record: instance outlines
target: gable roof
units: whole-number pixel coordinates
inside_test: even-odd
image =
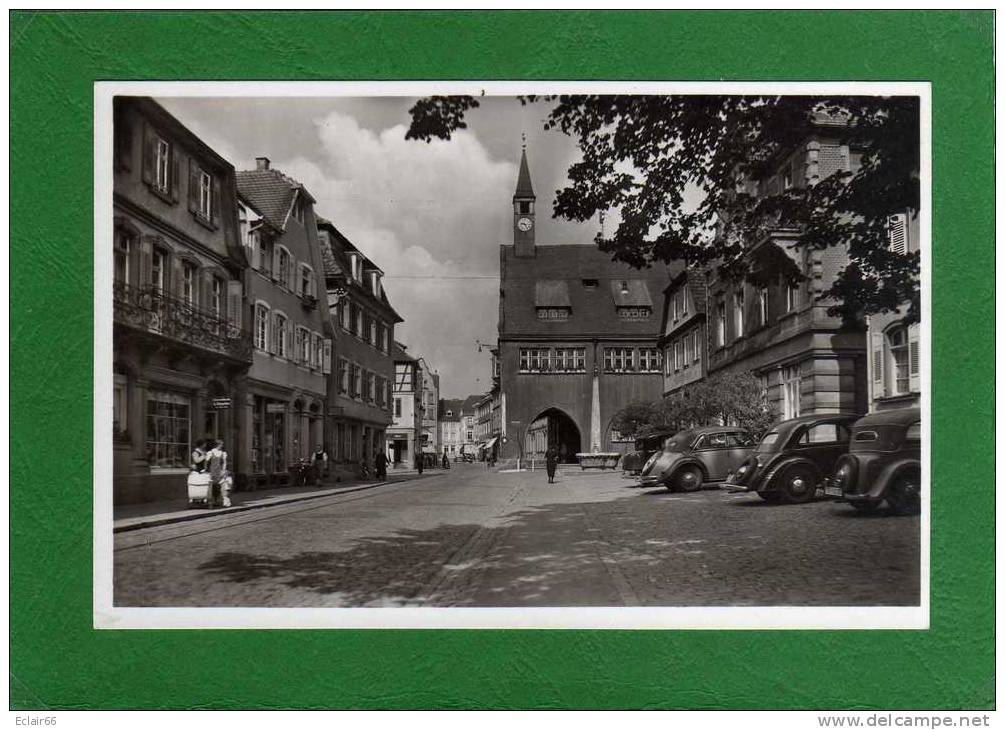
[[[567,338],[588,337],[657,338],[660,332],[660,313],[656,308],[647,319],[622,319],[617,306],[651,306],[667,284],[668,276],[665,266],[654,266],[648,269],[635,269],[626,264],[612,261],[609,254],[601,251],[593,244],[536,246],[534,257],[516,257],[513,245],[501,246],[501,266],[500,285],[501,295],[499,332],[500,338],[527,336],[542,337],[550,335]],[[569,306],[571,310],[568,319],[538,319],[537,306]],[[563,295],[568,304],[541,304],[537,301],[558,301]],[[627,295],[621,295],[621,281],[629,282]]]
[[[284,230],[287,218],[296,197],[301,194],[309,203],[314,201],[299,182],[288,177],[275,168],[265,170],[245,170],[236,172],[236,179],[239,192],[243,196],[262,213],[268,222],[280,231]]]

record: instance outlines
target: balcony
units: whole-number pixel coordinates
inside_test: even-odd
[[[195,308],[185,301],[170,296],[157,289],[135,287],[119,282],[114,283],[114,322],[137,331],[250,364],[252,348],[250,332],[236,327],[213,313]]]

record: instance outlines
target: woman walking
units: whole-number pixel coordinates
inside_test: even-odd
[[[554,483],[554,479],[558,462],[558,451],[553,447],[549,447],[546,452],[545,458],[546,462],[546,467],[548,478],[548,483]]]

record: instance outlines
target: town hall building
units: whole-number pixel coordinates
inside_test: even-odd
[[[613,417],[629,402],[658,400],[662,395],[661,355],[657,345],[660,334],[660,313],[654,310],[669,279],[664,266],[639,270],[613,260],[594,245],[539,245],[536,240],[535,198],[527,158],[523,151],[513,205],[513,244],[500,246],[499,348],[501,431],[499,458],[507,461],[541,459],[549,446],[556,448],[563,462],[574,463],[578,452],[624,451],[629,446],[612,428]]]

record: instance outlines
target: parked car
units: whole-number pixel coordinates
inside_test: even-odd
[[[851,426],[861,417],[857,415],[815,414],[778,422],[765,434],[751,456],[736,471],[725,486],[734,491],[756,492],[760,497],[770,502],[802,503],[813,499],[826,478],[831,474],[837,461],[848,449]]]
[[[838,461],[833,476],[825,487],[825,493],[848,503],[861,511],[873,511],[884,502],[893,514],[907,514],[920,512],[921,478],[921,417],[919,408],[906,408],[879,412],[862,417],[853,425],[849,452]]]
[[[634,445],[634,451],[625,454],[622,460],[622,470],[632,475],[639,475],[646,463],[653,454],[661,449],[664,441],[669,437],[673,435],[673,431],[656,431],[636,439]]]
[[[754,440],[748,431],[742,428],[713,426],[682,431],[666,439],[660,451],[655,452],[644,465],[639,482],[641,486],[665,486],[671,491],[697,491],[704,483],[721,482],[753,452]]]

